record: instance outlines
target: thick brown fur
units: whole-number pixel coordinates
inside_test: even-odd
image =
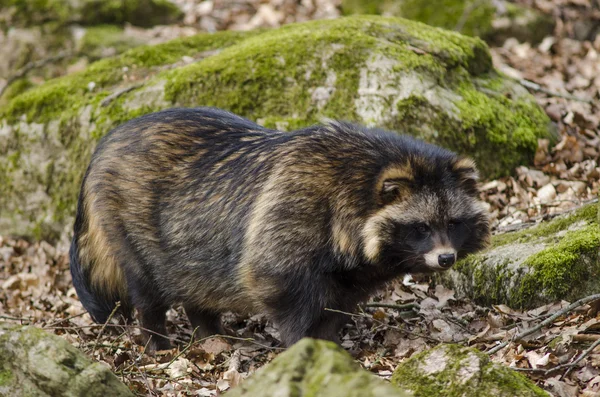
[[[279,327],[282,341],[288,346],[304,336],[335,340],[345,317],[324,308],[350,311],[384,283],[404,273],[438,270],[426,264],[423,256],[438,246],[452,247],[459,257],[482,248],[490,237],[486,213],[478,201],[476,187],[477,172],[473,162],[438,147],[389,132],[336,122],[287,133],[266,129],[233,114],[215,108],[170,109],[138,118],[118,127],[103,138],[93,156],[82,185],[71,250],[71,268],[75,286],[83,304],[97,322],[105,322],[117,301],[121,301],[126,314],[136,307],[143,327],[165,335],[165,311],[172,305],[181,303],[200,337],[221,331],[219,315],[226,310],[241,313],[266,312]],[[153,337],[153,348],[168,348],[167,339]]]

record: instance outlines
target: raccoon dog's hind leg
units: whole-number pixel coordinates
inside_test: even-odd
[[[152,273],[149,268],[144,262],[143,258],[138,254],[131,243],[122,235],[119,241],[119,255],[127,286],[130,304],[138,311],[138,317],[149,351],[160,350],[166,350],[171,348],[171,344],[167,336],[166,321],[166,313],[170,306],[162,294],[160,289],[152,277]]]
[[[166,320],[166,313],[170,306],[164,302],[159,294],[155,293],[156,289],[151,284],[141,278],[131,276],[126,271],[126,276],[132,305],[137,309],[140,323],[144,335],[148,344],[149,351],[170,349],[171,345],[167,337]]]

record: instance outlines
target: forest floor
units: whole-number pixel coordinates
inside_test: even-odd
[[[569,302],[558,302],[524,312],[502,305],[483,307],[468,300],[456,298],[452,290],[430,284],[427,279],[405,280],[394,283],[372,299],[371,305],[358,308],[343,331],[343,345],[363,367],[383,378],[389,378],[397,364],[416,353],[443,342],[453,342],[476,347],[482,351],[499,350],[491,355],[492,359],[521,371],[555,396],[600,396],[600,308],[596,301],[567,310],[556,319],[549,316],[569,306]],[[0,319],[44,328],[66,339],[95,359],[107,365],[138,395],[185,395],[214,396],[234,386],[280,353],[276,329],[262,316],[243,318],[230,314],[224,315],[224,323],[233,336],[216,337],[189,343],[192,331],[180,307],[168,312],[168,330],[177,347],[151,356],[145,355],[139,326],[135,323],[126,326],[94,324],[77,299],[68,270],[68,245],[0,237]],[[488,203],[495,233],[525,227],[597,200],[600,175],[600,108],[598,104],[600,85],[600,37],[590,40],[575,40],[582,19],[600,24],[600,13],[586,0],[555,1],[535,0],[533,6],[556,17],[556,33],[536,46],[509,39],[500,47],[491,48],[496,67],[528,88],[556,125],[559,138],[554,146],[540,140],[534,166],[520,166],[511,177],[482,182],[482,198]],[[206,30],[223,29],[245,29],[338,15],[335,1],[239,0],[234,7],[220,7],[224,2],[215,0],[210,11],[200,0],[172,0],[186,10],[186,24]],[[544,325],[526,337],[514,337],[540,325]]]

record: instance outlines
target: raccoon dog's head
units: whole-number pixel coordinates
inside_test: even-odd
[[[377,204],[376,209],[367,219],[362,230],[364,255],[370,262],[398,272],[429,272],[449,269],[458,259],[487,245],[490,233],[487,212],[478,199],[477,181],[478,175],[474,162],[467,158],[461,158],[446,150],[430,145],[408,141],[416,146],[414,150],[383,166],[375,184],[374,198]]]

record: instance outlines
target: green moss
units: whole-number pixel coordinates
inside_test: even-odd
[[[503,366],[493,364],[487,355],[473,349],[457,345],[443,344],[435,348],[413,356],[408,360],[400,364],[392,377],[391,382],[401,388],[412,390],[414,397],[427,397],[431,396],[448,397],[470,396],[491,397],[507,397],[511,396],[536,397],[546,396],[546,393],[525,377]]]
[[[234,112],[254,119],[277,115],[277,119],[288,119],[294,126],[311,124],[318,121],[318,116],[352,119],[357,118],[352,106],[348,106],[356,94],[359,76],[359,69],[364,62],[367,53],[377,46],[377,40],[372,36],[361,31],[357,21],[338,22],[330,21],[285,27],[244,41],[243,45],[230,47],[203,62],[171,71],[162,76],[169,81],[165,91],[166,99],[180,105],[195,103],[226,108]],[[335,71],[334,89],[324,110],[313,106],[310,88],[327,85],[327,71],[320,63],[327,63],[327,68]],[[301,123],[292,122],[294,118],[300,119]],[[355,35],[347,35],[356,28]]]
[[[246,40],[243,45],[231,47],[203,62],[169,72],[161,77],[169,81],[165,91],[167,100],[180,104],[198,103],[222,107],[248,117],[267,121],[270,127],[282,122],[290,126],[304,126],[314,123],[321,117],[357,120],[356,108],[347,105],[354,102],[362,68],[373,52],[395,61],[394,69],[399,74],[412,70],[428,76],[443,85],[455,85],[450,75],[462,67],[464,80],[471,78],[468,73],[480,74],[491,71],[491,61],[485,45],[481,41],[427,27],[418,23],[390,18],[356,17],[334,21],[318,21],[300,25],[293,25]],[[418,135],[427,101],[415,96],[398,102],[399,115],[383,126]],[[448,120],[439,109],[431,108],[429,112],[439,118],[433,123],[441,131],[435,136],[453,135],[444,141],[451,142],[451,147],[462,152],[469,151],[473,147],[455,144],[454,135],[460,135],[461,127],[457,122],[448,126]],[[321,109],[314,106],[310,92],[315,86],[327,86],[327,69],[336,70],[334,90],[325,107]],[[514,127],[509,121],[496,130]],[[325,57],[328,67],[319,67]]]
[[[0,110],[0,117],[12,124],[26,114],[26,120],[44,123],[57,119],[70,119],[75,117],[82,106],[94,101],[99,102],[98,92],[102,92],[103,88],[108,88],[123,81],[123,75],[128,74],[140,78],[153,74],[152,68],[180,61],[183,56],[197,56],[205,51],[224,48],[258,32],[221,32],[217,34],[202,34],[188,38],[178,39],[154,46],[145,46],[132,49],[117,57],[101,60],[91,65],[84,71],[49,81],[36,89],[28,91],[16,97],[4,108]],[[88,87],[91,82],[96,86],[90,91]],[[126,67],[128,72],[123,71]]]
[[[534,227],[515,232],[497,235],[492,238],[491,247],[497,247],[514,243],[531,241],[533,239],[547,236],[567,229],[574,224],[580,222],[585,222],[589,224],[599,224],[598,218],[599,212],[597,205],[586,205],[568,215],[564,216],[558,217],[549,222],[542,223]]]
[[[52,21],[60,25],[67,22],[71,13],[71,9],[68,3],[62,0],[0,0],[0,9],[11,15],[10,20],[0,20],[0,26],[4,29],[9,27],[26,26],[33,26]]]
[[[49,22],[53,23],[59,26],[75,23],[86,25],[107,24],[120,24],[129,23],[140,26],[152,26],[156,24],[163,24],[174,23],[181,18],[182,12],[173,4],[166,0],[78,0],[74,1],[56,0],[0,0],[0,9],[4,9],[11,16],[9,21],[0,21],[0,27],[33,26]]]
[[[484,36],[490,33],[492,29],[492,22],[495,12],[495,8],[491,1],[461,0],[440,0],[433,2],[427,2],[420,0],[343,0],[341,7],[343,15],[365,14],[388,15],[405,18],[425,23],[429,25],[457,31],[464,34],[474,36]]]
[[[536,149],[538,139],[548,136],[549,121],[546,115],[533,99],[529,97],[521,98],[508,98],[509,93],[497,88],[503,82],[507,88],[506,80],[494,74],[485,79],[478,80],[479,84],[461,82],[457,91],[463,100],[457,103],[460,113],[461,127],[453,134],[445,134],[445,143],[450,147],[460,147],[464,148],[477,147],[477,151],[472,151],[474,159],[484,167],[480,170],[486,175],[500,175],[515,164],[531,164]],[[488,160],[491,156],[496,160],[492,164]],[[498,147],[503,147],[502,151],[498,151]]]
[[[181,18],[182,13],[177,6],[167,0],[84,0],[81,12],[83,24],[96,24],[100,23],[117,24],[132,23],[130,24],[146,27],[153,26],[159,24],[167,24],[174,23]]]
[[[452,30],[456,30],[461,33],[473,36],[485,36],[491,31],[495,8],[491,1],[461,0],[442,0],[434,2],[424,2],[420,0],[403,0],[395,3],[397,8],[395,9],[391,7],[391,12],[395,15],[410,19],[419,21],[427,24]]]
[[[80,52],[86,55],[91,60],[99,59],[105,57],[106,48],[111,48],[115,54],[121,53],[127,50],[143,44],[140,40],[133,37],[126,37],[122,28],[112,25],[100,25],[87,28],[84,36],[81,42]]]
[[[10,385],[12,382],[13,377],[12,372],[7,369],[3,369],[5,370],[0,370],[0,387]]]
[[[33,87],[35,85],[27,78],[21,78],[11,83],[11,84],[4,92],[0,98],[0,106],[4,106],[12,99],[22,93]]]
[[[342,14],[347,16],[354,15],[368,14],[371,15],[379,15],[383,14],[382,8],[384,1],[376,1],[354,0],[343,0],[341,6]]]
[[[598,253],[600,249],[600,230],[598,224],[595,223],[583,229],[569,232],[560,237],[556,237],[549,247],[540,252],[529,257],[524,264],[532,269],[528,274],[524,275],[520,287],[515,295],[515,302],[521,307],[536,299],[542,290],[545,296],[552,300],[566,299],[570,300],[574,297],[573,292],[577,295],[582,291],[573,291],[573,286],[577,285],[581,288],[591,280],[597,280],[600,275],[600,263],[598,263]]]
[[[232,390],[228,391],[228,396],[265,396],[280,395],[293,396],[327,397],[332,396],[363,397],[404,397],[408,394],[389,385],[361,368],[348,353],[333,343],[324,341],[305,338],[281,354],[266,366],[262,368],[251,377]]]

